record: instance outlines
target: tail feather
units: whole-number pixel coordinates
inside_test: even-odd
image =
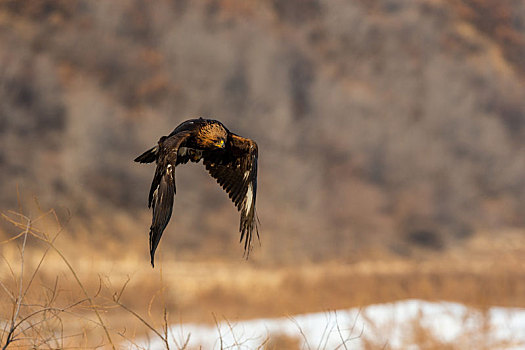
[[[158,156],[158,146],[155,146],[142,154],[135,159],[134,160],[135,162],[144,163],[150,163],[155,162]]]

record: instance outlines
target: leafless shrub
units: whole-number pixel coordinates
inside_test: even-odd
[[[162,331],[158,331],[151,323],[120,301],[130,280],[129,278],[123,283],[120,289],[114,292],[111,300],[102,296],[103,283],[100,278],[98,289],[95,294],[90,294],[71,263],[61,250],[57,248],[55,242],[65,228],[60,222],[54,210],[50,210],[34,219],[14,211],[1,214],[2,218],[21,231],[1,244],[13,244],[21,240],[18,262],[9,261],[4,257],[5,268],[10,272],[10,280],[0,280],[0,286],[6,297],[2,309],[10,314],[1,314],[0,318],[5,318],[0,335],[0,344],[4,350],[11,347],[56,348],[63,348],[73,344],[92,343],[92,339],[86,339],[93,331],[101,330],[106,338],[98,346],[108,346],[114,349],[119,345],[112,339],[116,333],[130,344],[138,348],[144,347],[124,332],[112,328],[102,315],[118,307],[129,313],[162,340],[166,348],[169,349],[168,331],[170,324],[167,311],[164,307]],[[57,254],[73,278],[81,293],[81,297],[74,297],[72,301],[66,303],[61,296],[65,291],[61,285],[59,275],[56,276],[52,285],[38,284],[36,280],[50,252]],[[33,225],[50,217],[57,223],[59,228],[55,234],[51,235]],[[32,249],[42,243],[45,248],[35,265],[34,251],[28,248],[28,240],[33,240]],[[189,333],[184,343],[179,346],[175,341],[178,349],[185,349],[190,339]],[[78,324],[77,331],[71,331],[71,324]],[[26,264],[29,257],[32,264]],[[94,317],[88,316],[93,313]]]
[[[34,223],[48,216],[53,216],[60,225],[60,223],[54,210],[50,210],[34,220],[20,213],[14,212],[2,213],[3,218],[23,231],[4,243],[20,238],[23,240],[20,252],[20,269],[18,279],[14,274],[9,262],[4,260],[16,281],[16,291],[11,290],[2,282],[2,286],[5,293],[9,296],[13,306],[13,311],[10,317],[10,327],[2,334],[3,347],[7,348],[12,342],[32,343],[39,346],[46,346],[53,342],[57,344],[67,338],[83,336],[83,334],[70,335],[56,334],[56,324],[63,328],[63,316],[72,314],[81,307],[92,311],[96,316],[96,320],[89,320],[103,329],[106,336],[107,343],[115,350],[115,346],[105,323],[100,314],[101,310],[94,302],[92,298],[88,293],[72,266],[62,252],[56,248],[54,243],[62,231],[62,225],[54,236],[50,236],[45,232],[33,227]],[[59,292],[58,285],[58,276],[53,287],[44,293],[45,299],[43,303],[28,302],[26,298],[41,267],[49,251],[53,251],[58,254],[71,273],[83,293],[83,298],[64,306],[56,306],[55,303]],[[36,267],[27,281],[24,277],[25,269],[26,243],[29,236],[45,244],[46,248]],[[62,342],[61,347],[65,346]]]

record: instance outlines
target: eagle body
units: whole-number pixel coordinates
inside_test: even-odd
[[[251,249],[253,230],[259,238],[255,208],[257,185],[257,166],[258,150],[257,145],[253,140],[231,133],[220,121],[200,118],[187,120],[179,125],[168,135],[160,138],[157,145],[136,158],[135,162],[146,163],[156,162],[156,168],[148,198],[148,207],[153,208],[152,222],[149,235],[151,263],[154,267],[154,255],[163,232],[171,217],[176,189],[175,184],[175,169],[177,165],[203,160],[206,169],[210,174],[228,194],[234,204],[240,212],[240,224],[241,242],[244,238],[244,249],[247,257]]]

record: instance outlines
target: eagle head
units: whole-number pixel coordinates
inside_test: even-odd
[[[197,138],[198,142],[203,148],[212,149],[222,149],[226,147],[226,142],[228,137],[228,133],[226,129],[221,124],[217,123],[210,123],[201,128],[199,134]]]

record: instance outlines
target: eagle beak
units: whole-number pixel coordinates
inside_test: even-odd
[[[224,140],[221,140],[215,145],[220,148],[225,148],[225,144]]]

